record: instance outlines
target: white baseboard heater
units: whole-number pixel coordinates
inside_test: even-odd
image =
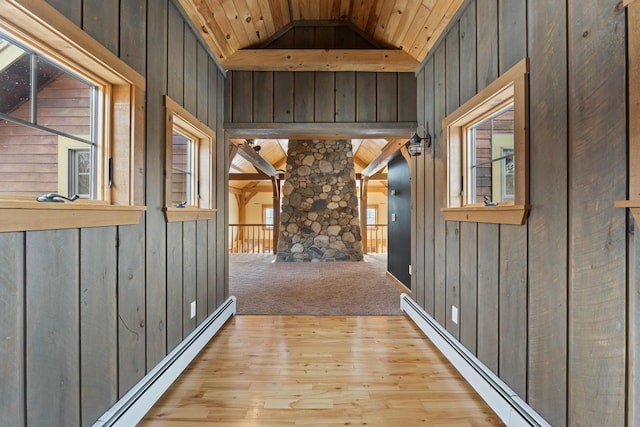
[[[552,427],[549,423],[545,420],[488,368],[447,331],[440,325],[414,301],[408,295],[403,293],[400,298],[401,308],[436,346],[504,423],[509,427],[533,426],[538,427]]]
[[[135,425],[140,421],[163,394],[231,316],[236,314],[236,297],[230,297],[213,313],[155,367],[147,374],[126,394],[94,423],[92,427],[130,427]]]

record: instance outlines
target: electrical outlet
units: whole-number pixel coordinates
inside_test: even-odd
[[[412,275],[412,266],[410,263],[408,266],[408,271],[409,275]]]
[[[456,324],[458,324],[458,309],[456,306],[452,305],[451,308],[452,321]]]
[[[190,307],[190,315],[192,319],[196,316],[196,301],[192,301]]]

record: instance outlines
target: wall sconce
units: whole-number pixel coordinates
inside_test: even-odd
[[[417,133],[417,131],[413,133],[409,141],[407,149],[410,155],[414,157],[419,156],[424,152],[425,148],[429,148],[431,145],[431,137],[428,130],[428,121],[427,123],[427,127],[425,130],[425,137],[420,137]],[[426,141],[423,146],[422,141]]]

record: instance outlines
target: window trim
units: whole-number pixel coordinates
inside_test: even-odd
[[[165,111],[165,177],[164,206],[163,210],[166,222],[177,222],[213,219],[216,211],[213,207],[214,196],[213,192],[214,188],[212,174],[214,162],[214,152],[216,141],[216,133],[169,97],[164,95]],[[187,206],[179,208],[171,204],[169,195],[172,179],[172,141],[174,122],[180,129],[184,129],[188,135],[197,138],[197,151],[196,155],[197,163],[194,167],[193,174],[196,180],[200,182],[199,199],[196,195],[197,206]]]
[[[104,125],[100,137],[103,153],[96,161],[101,162],[99,169],[97,195],[101,200],[79,200],[73,203],[40,203],[30,197],[6,195],[0,196],[0,211],[3,217],[0,231],[21,231],[139,224],[141,213],[147,208],[143,205],[144,165],[144,119],[145,79],[106,48],[92,38],[51,6],[44,2],[30,2],[25,5],[13,0],[7,0],[0,3],[0,27],[11,37],[18,40],[34,51],[81,76],[89,78],[103,90],[103,102],[99,107],[99,117]],[[112,187],[108,187],[107,176],[111,157],[112,167]]]
[[[504,224],[525,224],[530,208],[529,204],[528,175],[528,77],[529,66],[528,58],[525,58],[443,120],[442,126],[444,139],[444,161],[446,189],[444,193],[444,206],[441,210],[445,220],[454,221],[477,222]],[[466,142],[466,129],[473,124],[512,102],[514,106],[515,197],[514,201],[495,206],[464,205],[461,194],[463,171],[463,159]]]

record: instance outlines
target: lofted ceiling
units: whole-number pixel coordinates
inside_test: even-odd
[[[461,5],[464,0],[178,0],[224,69],[229,70],[346,71],[370,71],[415,72]],[[334,23],[349,24],[380,47],[375,49],[263,49],[268,43],[299,23]]]

